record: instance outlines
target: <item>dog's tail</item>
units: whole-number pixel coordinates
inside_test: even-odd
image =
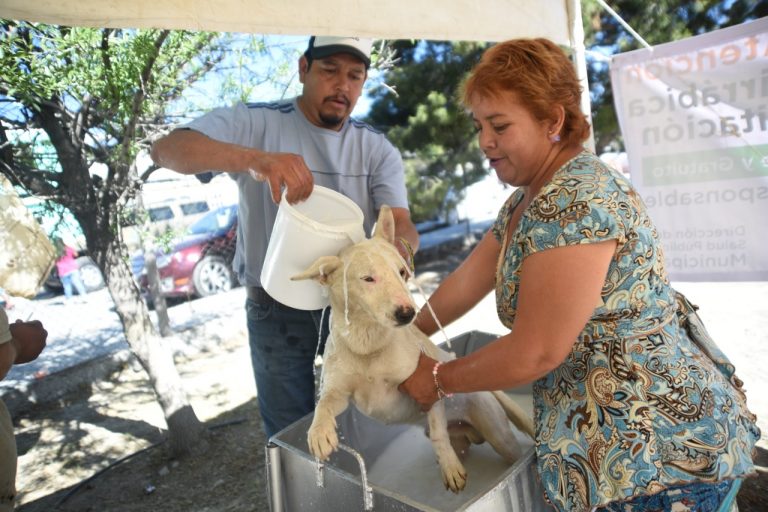
[[[492,391],[492,393],[504,410],[507,417],[519,430],[527,434],[533,439],[534,437],[534,428],[532,420],[518,404],[503,391],[497,391]]]

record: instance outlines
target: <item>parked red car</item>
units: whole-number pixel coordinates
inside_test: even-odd
[[[230,205],[213,210],[191,225],[184,237],[175,244],[170,252],[157,251],[156,256],[157,266],[160,279],[160,291],[164,297],[204,297],[227,291],[237,284],[232,267],[232,262],[235,250],[237,223],[237,205]],[[132,259],[132,269],[144,294],[148,297],[148,283],[144,255],[139,255]]]

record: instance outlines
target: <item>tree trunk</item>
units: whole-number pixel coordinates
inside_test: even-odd
[[[144,265],[147,273],[148,287],[148,291],[154,306],[158,321],[158,326],[161,336],[167,337],[172,334],[167,308],[167,303],[162,293],[158,269],[157,270],[156,256],[154,250],[146,250],[144,253]]]
[[[196,415],[183,388],[180,376],[175,366],[172,355],[163,338],[157,335],[150,318],[149,313],[127,263],[127,257],[121,249],[114,249],[118,244],[112,244],[113,250],[108,251],[102,269],[118,315],[122,323],[127,341],[132,351],[146,372],[163,412],[168,428],[168,437],[173,455],[182,456],[192,451],[198,452],[207,449],[206,430]]]

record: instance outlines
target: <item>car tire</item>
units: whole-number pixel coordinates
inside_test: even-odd
[[[222,257],[209,255],[200,260],[195,267],[193,273],[193,282],[196,294],[201,297],[211,296],[223,292],[231,290],[233,286],[233,274],[231,268]]]
[[[77,258],[78,267],[80,272],[80,276],[85,288],[88,293],[104,288],[105,284],[101,271],[98,267],[88,256]]]

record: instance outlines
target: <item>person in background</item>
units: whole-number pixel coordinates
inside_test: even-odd
[[[36,359],[46,345],[47,333],[40,321],[31,321],[25,322],[18,320],[10,325],[4,308],[0,308],[0,381],[5,378],[12,365],[26,363]],[[16,492],[15,483],[17,464],[17,453],[12,421],[9,413],[4,403],[0,399],[0,512],[11,512],[14,508]]]
[[[517,187],[500,211],[496,222],[465,261],[441,283],[428,301],[443,326],[458,318],[494,289],[499,319],[511,331],[469,355],[441,364],[422,354],[415,372],[399,386],[426,410],[436,401],[453,393],[506,389],[533,382],[535,442],[539,475],[549,501],[560,511],[731,510],[741,478],[754,473],[752,453],[760,434],[732,365],[711,340],[689,301],[670,286],[658,233],[641,198],[623,174],[611,168],[582,146],[591,129],[580,109],[581,88],[572,63],[560,48],[546,39],[516,39],[490,47],[462,85],[462,96],[477,129],[480,147],[501,181]],[[415,324],[428,335],[438,329],[427,308],[422,308]]]
[[[0,306],[8,310],[13,309],[14,305],[11,299],[11,295],[7,293],[4,288],[0,287]]]
[[[238,230],[234,267],[247,291],[246,306],[250,346],[260,411],[267,436],[271,436],[312,411],[315,403],[314,361],[317,348],[322,312],[295,310],[274,300],[261,286],[260,276],[269,240],[283,190],[289,203],[294,204],[307,198],[316,184],[338,191],[355,201],[363,211],[365,232],[369,234],[382,204],[392,207],[396,225],[396,246],[411,265],[418,246],[418,233],[410,218],[402,159],[398,151],[380,132],[350,116],[362,92],[370,64],[372,40],[352,37],[313,36],[298,63],[299,78],[303,86],[301,95],[292,99],[270,103],[238,104],[230,108],[218,108],[154,142],[151,154],[155,164],[186,174],[198,174],[205,182],[211,171],[227,172],[236,181],[239,189]]]
[[[57,238],[55,245],[59,251],[60,256],[56,262],[57,271],[64,290],[65,298],[68,300],[72,298],[73,292],[73,285],[80,297],[85,296],[86,290],[81,277],[78,263],[77,262],[77,251]]]

